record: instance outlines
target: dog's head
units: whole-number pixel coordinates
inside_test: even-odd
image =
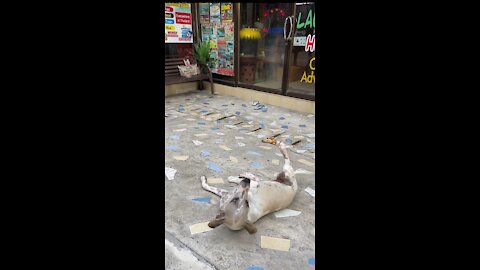
[[[240,184],[236,188],[227,194],[221,197],[220,202],[220,209],[219,213],[214,220],[211,221],[208,225],[209,227],[214,228],[222,224],[225,224],[229,228],[233,230],[240,230],[244,228],[251,234],[255,233],[257,231],[255,227],[248,222],[248,218],[249,206],[247,198],[249,187],[250,180],[246,178],[240,182]]]

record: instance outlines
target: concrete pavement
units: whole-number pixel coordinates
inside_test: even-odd
[[[252,100],[243,100],[229,96],[218,95],[212,96],[204,91],[170,97],[166,97],[165,138],[165,167],[176,169],[174,180],[169,180],[165,176],[165,227],[166,269],[256,269],[296,269],[314,269],[315,247],[315,198],[304,190],[309,187],[315,191],[315,116],[302,114],[289,110],[264,104],[257,104]],[[301,211],[300,215],[293,217],[276,218],[273,212],[254,223],[259,231],[252,236],[246,231],[232,231],[222,225],[213,230],[191,235],[190,225],[209,221],[214,218],[218,210],[218,197],[202,189],[199,176],[205,175],[209,178],[222,178],[225,183],[213,185],[229,189],[235,185],[227,182],[228,176],[235,176],[244,172],[251,172],[263,179],[271,179],[282,170],[283,160],[278,147],[260,142],[262,138],[285,132],[276,138],[290,144],[302,140],[288,150],[294,170],[300,169],[304,171],[296,175],[299,187],[297,195],[289,209]],[[289,239],[290,247],[288,251],[283,251],[261,248],[261,236],[266,236]]]

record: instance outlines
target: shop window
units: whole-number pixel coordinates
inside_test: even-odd
[[[289,81],[287,95],[298,96],[298,95],[303,96],[307,95],[311,96],[315,96],[315,75],[316,71],[315,66],[316,61],[315,54],[315,3],[296,3],[296,14],[297,22],[295,26],[296,30],[293,40],[293,46],[289,66]]]
[[[194,58],[193,55],[193,27],[192,29],[193,19],[191,10],[192,6],[191,3],[170,3],[166,2],[165,7],[165,58],[184,58],[188,59],[192,62]]]
[[[198,3],[198,11],[201,35],[201,40],[209,42],[211,50],[210,57],[212,60],[210,63],[210,68],[214,78],[233,82],[235,81],[234,58],[234,22],[233,17],[234,7],[233,3],[220,3]]]

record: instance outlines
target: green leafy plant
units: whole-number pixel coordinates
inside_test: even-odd
[[[195,58],[196,58],[197,63],[201,64],[202,65],[206,65],[210,60],[210,47],[208,42],[206,41],[199,43],[194,45]]]

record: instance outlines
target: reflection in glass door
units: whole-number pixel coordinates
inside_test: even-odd
[[[286,17],[293,15],[293,7],[291,3],[241,3],[240,14],[240,73],[239,83],[251,86],[256,89],[263,90],[269,89],[275,92],[281,93],[282,89],[282,81],[284,72],[285,56],[284,22]]]

